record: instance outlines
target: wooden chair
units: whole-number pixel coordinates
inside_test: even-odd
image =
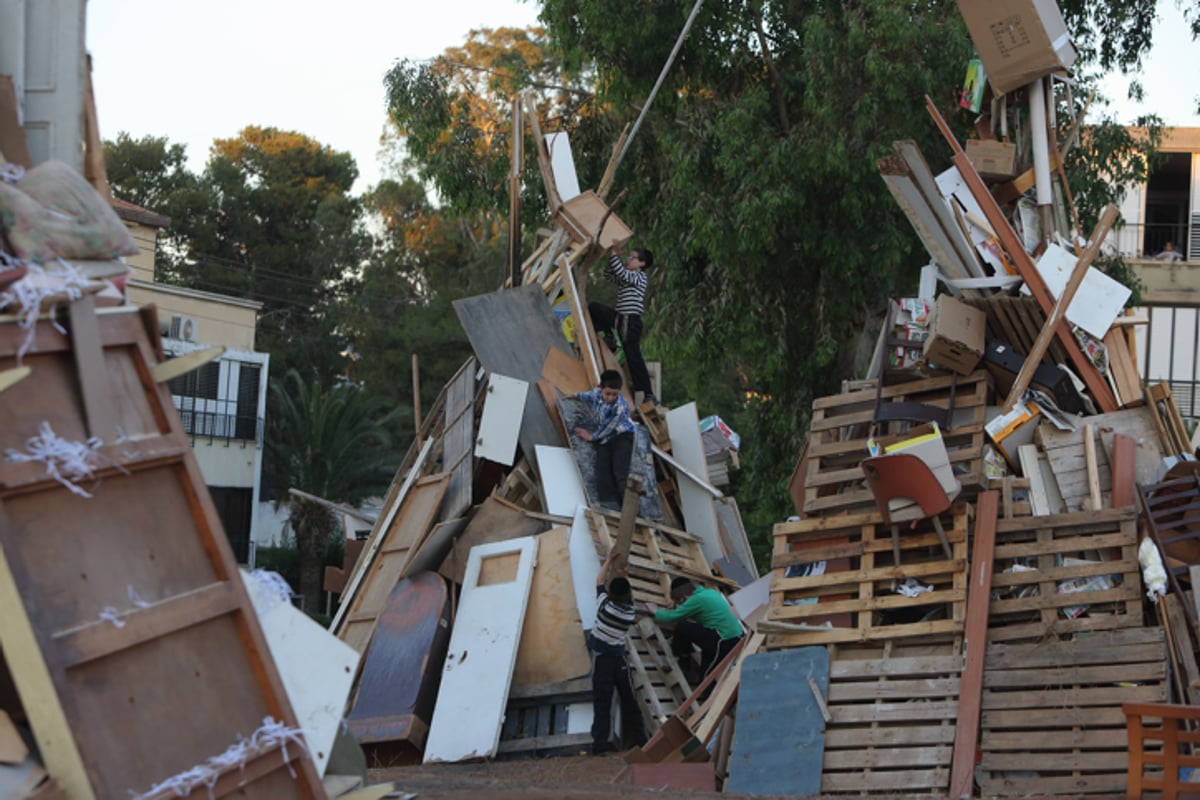
[[[1193,749],[1200,741],[1200,734],[1193,730],[1200,720],[1200,707],[1158,703],[1144,703],[1124,702],[1121,707],[1126,719],[1128,750],[1128,769],[1126,795],[1127,800],[1140,800],[1145,792],[1152,792],[1166,800],[1173,800],[1182,793],[1195,794],[1200,791],[1200,772],[1189,773],[1192,777],[1188,780],[1181,777],[1181,769],[1200,770],[1200,755],[1193,754]],[[1156,719],[1158,724],[1147,722]]]
[[[930,518],[938,535],[946,557],[952,558],[952,551],[939,517],[950,507],[953,497],[948,495],[928,465],[917,456],[904,453],[896,453],[868,458],[860,463],[883,519],[891,528],[894,561],[897,566],[900,562],[899,525],[892,519],[891,501],[899,499],[910,499],[920,507],[920,519]]]
[[[1163,558],[1170,588],[1180,599],[1193,636],[1200,642],[1200,624],[1193,605],[1186,600],[1178,577],[1192,564],[1200,564],[1200,476],[1193,472],[1184,477],[1165,480],[1154,484],[1141,484],[1137,486],[1147,530]]]

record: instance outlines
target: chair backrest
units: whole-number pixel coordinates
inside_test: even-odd
[[[861,462],[861,467],[881,513],[886,521],[890,523],[890,500],[906,498],[915,501],[921,508],[924,517],[940,514],[950,507],[951,501],[935,475],[925,462],[917,456],[903,453],[896,453],[867,458]]]

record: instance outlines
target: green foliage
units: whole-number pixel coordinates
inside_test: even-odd
[[[306,380],[293,369],[282,379],[272,379],[270,387],[274,411],[267,419],[267,484],[281,494],[291,487],[328,501],[354,505],[387,489],[397,460],[388,434],[389,414],[384,414],[379,398],[370,397],[353,385],[343,385],[327,390],[315,379]],[[337,521],[331,511],[321,503],[291,497],[289,518],[299,555],[299,585],[308,609],[316,608],[320,598],[321,560]]]

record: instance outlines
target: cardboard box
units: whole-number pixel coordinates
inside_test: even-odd
[[[956,0],[991,85],[996,94],[1005,94],[1047,75],[1068,70],[1073,64],[1077,55],[1062,15],[1055,0]]]
[[[968,305],[948,295],[942,295],[937,298],[930,328],[930,335],[924,344],[923,353],[925,358],[936,366],[966,375],[970,374],[983,356],[985,349],[985,335],[986,315],[984,311]]]
[[[977,172],[986,180],[1007,180],[1016,176],[1015,160],[1016,150],[1015,144],[991,140],[979,140],[973,139],[966,142],[965,153]]]
[[[1023,445],[1032,444],[1037,426],[1043,421],[1041,410],[1035,403],[1019,401],[1009,413],[995,416],[985,424],[985,431],[1015,473],[1021,475],[1021,469],[1018,448]]]

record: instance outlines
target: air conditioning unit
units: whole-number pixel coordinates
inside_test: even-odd
[[[198,324],[196,319],[192,317],[182,316],[172,316],[168,333],[169,338],[192,342],[196,341]]]

